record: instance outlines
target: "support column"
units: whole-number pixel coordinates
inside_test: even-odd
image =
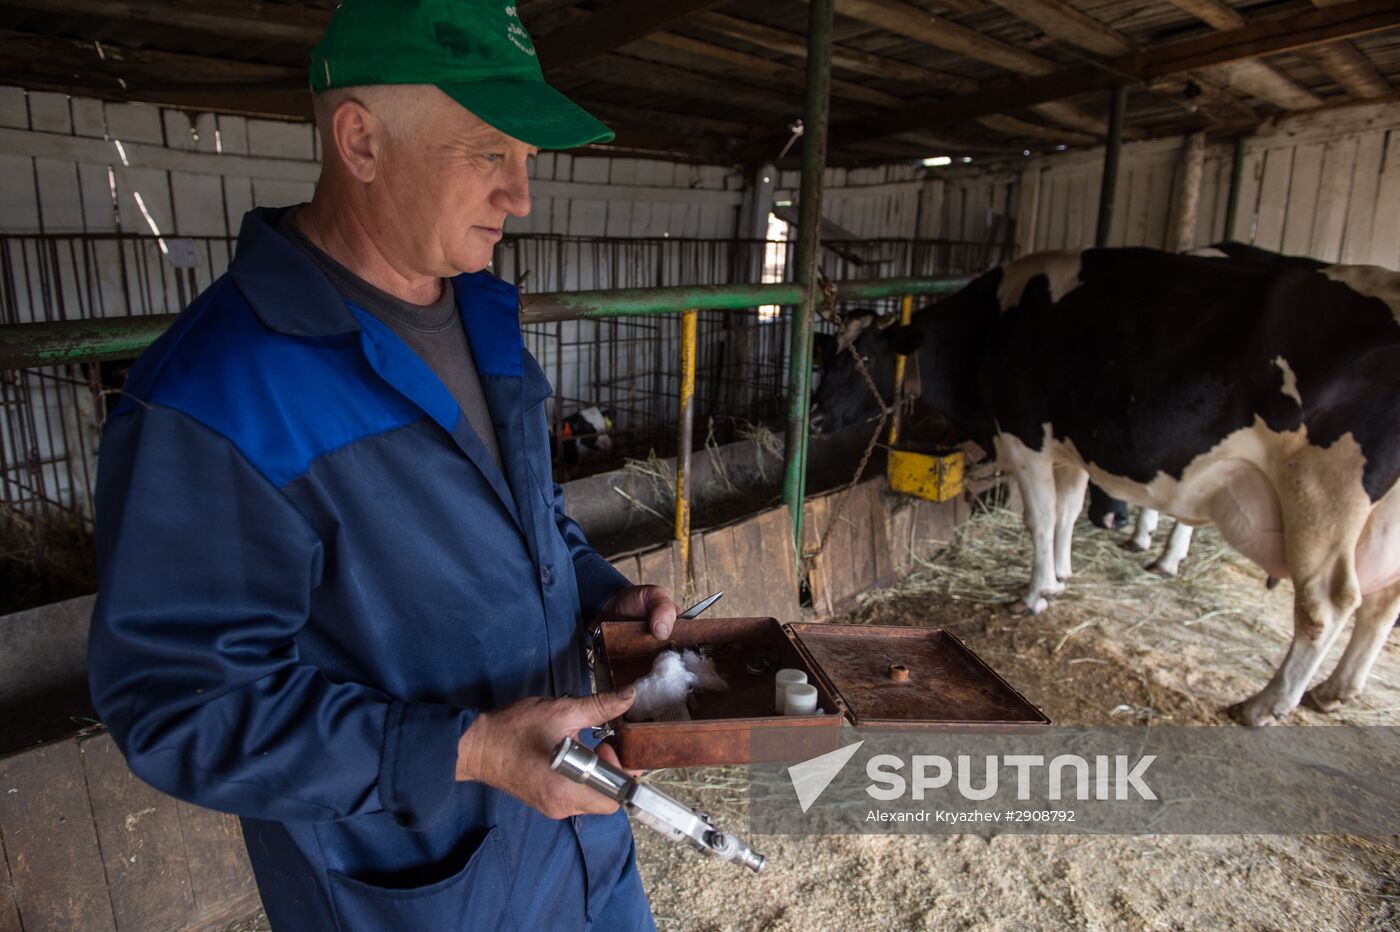
[[[1206,145],[1205,132],[1198,132],[1188,136],[1182,155],[1181,179],[1174,199],[1170,230],[1166,239],[1167,249],[1177,252],[1183,252],[1194,248]]]
[[[1232,163],[1226,214],[1222,239],[1246,241],[1249,237],[1236,235],[1236,226],[1242,181],[1245,149],[1245,137],[1236,137],[1233,144]]]
[[[1103,248],[1107,246],[1110,236],[1121,150],[1123,124],[1127,92],[1126,86],[1118,86],[1112,92],[1109,127],[1105,150],[1104,163],[1095,240],[1095,247]]]
[[[802,170],[799,207],[797,282],[804,289],[802,302],[793,311],[789,357],[789,405],[785,455],[784,500],[790,509],[797,557],[801,563],[811,376],[813,308],[820,295],[816,277],[820,264],[820,224],[822,213],[823,178],[826,156],[834,0],[811,0],[809,7],[807,85],[805,98]]]
[[[681,353],[674,536],[679,543],[681,583],[678,596],[687,601],[691,599],[692,570],[690,557],[691,527],[691,485],[694,424],[694,399],[696,372],[698,311],[691,309],[682,313],[680,353]]]

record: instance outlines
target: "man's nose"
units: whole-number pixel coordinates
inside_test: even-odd
[[[496,207],[515,217],[524,217],[529,214],[531,207],[531,199],[529,191],[529,180],[526,168],[523,165],[511,173],[507,181],[496,190],[493,200]]]

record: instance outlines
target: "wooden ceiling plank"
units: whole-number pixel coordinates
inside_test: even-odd
[[[1390,0],[1355,0],[1343,6],[1254,21],[1242,29],[1215,33],[1161,45],[1107,62],[1108,70],[1090,66],[1072,68],[1052,74],[991,85],[971,93],[908,106],[899,111],[838,122],[830,128],[831,145],[842,145],[887,135],[941,126],[949,123],[1055,101],[1077,94],[1106,89],[1124,82],[1123,74],[1147,81],[1247,58],[1283,52],[1400,26],[1400,9]]]
[[[1100,55],[1109,56],[1122,56],[1135,50],[1135,43],[1125,35],[1061,0],[991,0],[998,6],[1017,17],[1036,26],[1048,35]]]
[[[835,68],[875,77],[914,82],[921,90],[936,89],[965,92],[975,89],[976,82],[936,70],[835,45],[832,50],[832,63]],[[806,39],[802,35],[716,12],[707,12],[690,21],[701,28],[771,50],[806,59]]]
[[[896,34],[910,37],[926,44],[1023,74],[1046,74],[1056,70],[1056,65],[1049,60],[995,39],[923,9],[895,0],[835,0],[835,9],[838,14],[859,20]]]
[[[318,41],[331,17],[330,11],[287,4],[278,5],[276,15],[258,15],[257,8],[247,3],[232,3],[219,0],[185,3],[172,0],[4,0],[7,7],[54,15],[89,16],[95,19],[167,27],[176,26],[198,32],[214,33],[223,37],[300,44],[310,47]]]
[[[541,63],[548,70],[555,70],[598,57],[692,15],[720,5],[728,0],[670,0],[662,4],[654,0],[616,0],[578,25],[569,24],[534,39],[534,47]]]
[[[806,80],[805,69],[678,34],[662,32],[650,35],[637,44],[650,44],[728,63],[761,75],[769,75],[798,90],[805,90]],[[888,108],[903,106],[905,99],[882,91],[839,79],[831,79],[833,96]]]
[[[1332,44],[1319,46],[1312,51],[1312,55],[1331,78],[1350,95],[1358,99],[1372,99],[1382,97],[1391,93],[1390,85],[1366,55],[1352,43],[1343,41]]]
[[[1261,61],[1239,61],[1220,65],[1205,72],[1209,78],[1233,90],[1258,98],[1283,109],[1293,110],[1308,109],[1321,105],[1322,100],[1269,64]],[[1222,0],[1169,0],[1174,5],[1220,31],[1233,31],[1246,27],[1250,21]]]
[[[1101,137],[1096,134],[1082,133],[1063,128],[1040,125],[1002,114],[979,117],[977,122],[991,129],[1013,136],[1033,138],[1065,145],[1088,145],[1099,141]]]

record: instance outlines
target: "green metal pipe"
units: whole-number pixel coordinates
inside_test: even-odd
[[[1245,148],[1245,137],[1241,136],[1235,139],[1233,145],[1233,154],[1223,238],[1227,240],[1236,239],[1235,228],[1238,212],[1242,182]]]
[[[1110,236],[1121,152],[1122,136],[1127,90],[1127,86],[1117,86],[1112,92],[1109,127],[1105,150],[1104,163],[1095,240],[1095,247],[1102,248],[1107,247]]]
[[[752,313],[759,305],[796,304],[802,300],[802,288],[789,282],[761,285],[692,286],[529,295],[522,299],[521,323],[530,324],[561,320],[677,313],[694,308]],[[156,315],[135,317],[6,325],[0,327],[0,370],[135,358],[170,326],[178,315]],[[903,294],[936,295],[955,291],[967,283],[967,278],[849,280],[837,286],[841,299],[872,299]]]
[[[784,501],[790,509],[799,573],[803,549],[803,520],[809,427],[814,306],[819,297],[820,233],[829,108],[834,0],[810,0],[802,164],[799,200],[798,251],[796,270],[797,283],[805,288],[802,302],[794,307],[789,354],[789,402],[785,452]]]

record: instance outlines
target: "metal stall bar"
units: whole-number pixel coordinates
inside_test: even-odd
[[[1127,86],[1117,86],[1112,92],[1108,133],[1106,144],[1095,240],[1095,247],[1102,248],[1107,247],[1110,237],[1121,151],[1123,125],[1127,92]]]
[[[896,444],[899,436],[900,417],[902,405],[902,391],[908,358],[903,354],[896,355],[893,393],[894,410],[891,416],[891,424],[887,443],[892,447]],[[912,313],[913,295],[905,294],[901,300],[900,322],[901,326],[908,326],[912,319]]]
[[[803,124],[803,149],[799,204],[798,247],[796,278],[805,291],[801,303],[794,307],[790,333],[789,400],[784,487],[784,499],[790,510],[799,575],[803,549],[803,525],[808,443],[814,307],[819,295],[817,276],[820,268],[820,232],[829,109],[832,35],[834,20],[834,0],[810,0],[807,52],[807,79]]]
[[[522,296],[521,323],[526,325],[557,321],[668,314],[694,309],[753,313],[759,305],[792,305],[801,301],[803,289],[792,282],[758,285],[693,286],[558,293]],[[124,318],[111,318],[0,325],[0,370],[135,358],[175,321],[178,315],[169,314]],[[970,276],[855,280],[836,284],[836,301],[897,297],[905,294],[936,295],[954,292],[970,282]]]
[[[681,317],[680,370],[675,521],[675,539],[679,542],[680,556],[681,594],[687,602],[694,594],[691,590],[692,573],[690,560],[691,522],[691,467],[694,421],[694,401],[696,374],[698,310],[691,309],[684,312]]]

